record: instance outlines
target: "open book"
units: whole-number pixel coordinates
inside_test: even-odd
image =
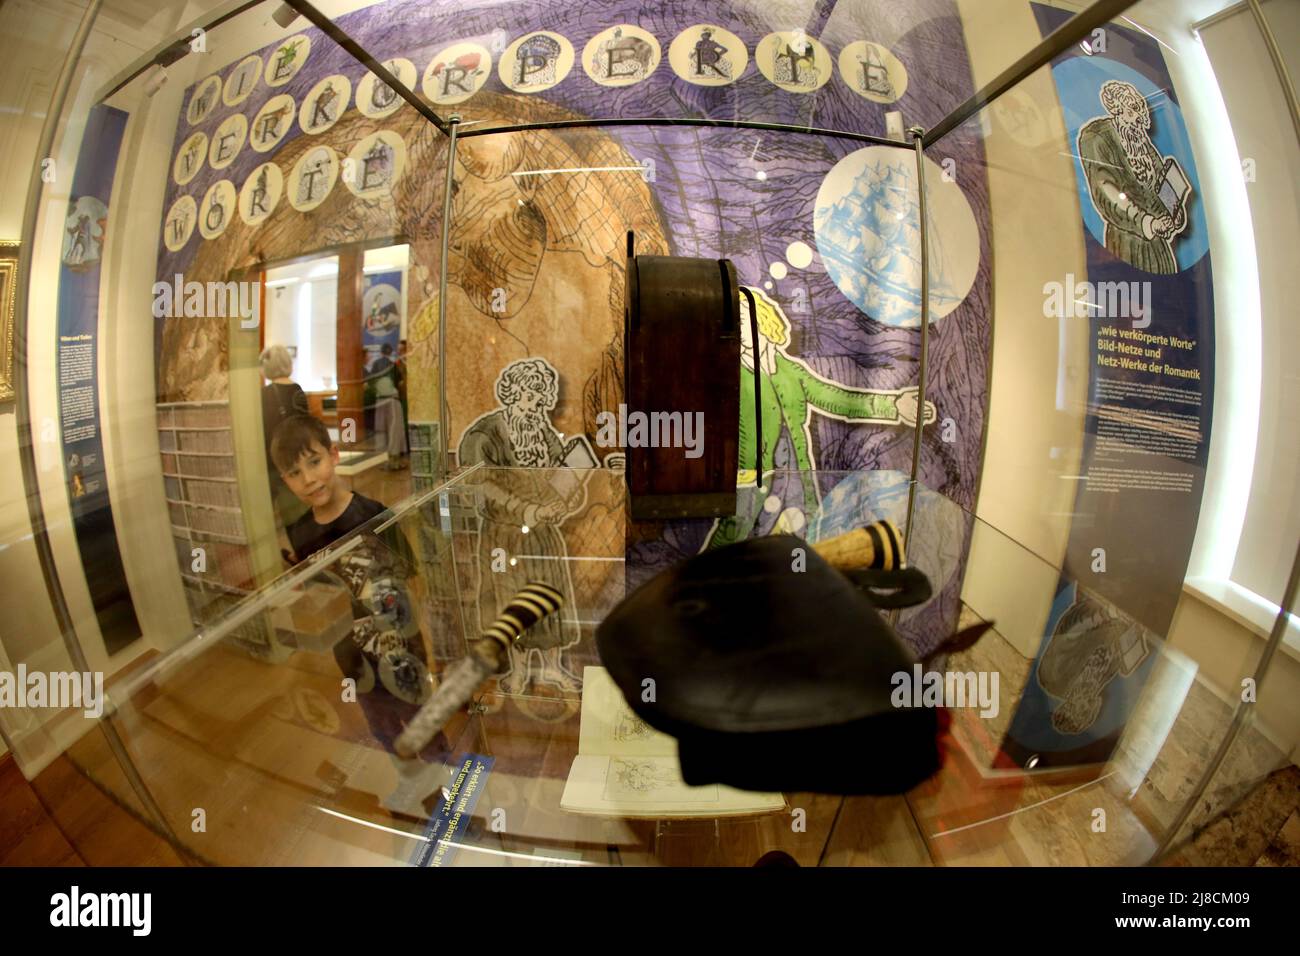
[[[578,750],[561,799],[561,809],[577,813],[646,818],[714,817],[772,812],[784,809],[787,803],[781,794],[748,792],[714,784],[690,787],[681,780],[675,739],[650,727],[630,709],[605,667],[585,667]]]

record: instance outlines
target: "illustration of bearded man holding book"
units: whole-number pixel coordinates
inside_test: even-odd
[[[1172,241],[1188,227],[1186,205],[1191,186],[1176,158],[1163,156],[1150,139],[1151,117],[1146,100],[1132,84],[1112,79],[1102,85],[1098,96],[1108,115],[1088,121],[1079,131],[1077,145],[1092,202],[1105,224],[1104,245],[1110,252],[1139,269],[1156,274],[1172,274],[1179,271]]]
[[[538,580],[560,591],[568,608],[576,606],[564,535],[560,527],[585,501],[585,486],[573,462],[580,457],[588,468],[596,463],[584,435],[564,443],[549,419],[559,399],[559,374],[546,359],[534,357],[513,362],[501,370],[494,389],[499,405],[469,424],[459,441],[458,462],[462,467],[482,462],[488,469],[475,486],[482,499],[478,549],[480,632],[525,583]],[[541,667],[536,680],[575,695],[582,685],[579,677],[565,669],[561,653],[581,638],[571,614],[557,614],[529,629],[510,649],[510,669],[499,682],[503,694],[522,695],[533,685],[532,658],[540,655]]]

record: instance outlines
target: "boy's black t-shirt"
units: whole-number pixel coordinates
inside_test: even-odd
[[[297,560],[304,561],[313,554],[331,544],[386,510],[383,504],[354,492],[349,505],[337,518],[327,524],[319,524],[310,510],[287,528],[287,533]]]

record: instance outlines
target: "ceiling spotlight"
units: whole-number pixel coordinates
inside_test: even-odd
[[[146,71],[143,78],[143,88],[146,96],[153,97],[165,85],[169,76],[165,68],[154,62]]]
[[[276,24],[283,28],[288,28],[300,15],[298,11],[286,3],[280,5],[278,9],[271,15]]]

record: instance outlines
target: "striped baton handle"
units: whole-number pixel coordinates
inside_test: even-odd
[[[903,566],[906,561],[901,533],[891,520],[883,519],[837,536],[814,543],[813,547],[817,554],[841,571],[861,569],[893,570]]]
[[[410,759],[419,753],[457,711],[469,701],[485,680],[497,672],[508,657],[509,648],[530,627],[558,610],[563,604],[563,597],[554,587],[538,582],[531,582],[518,592],[470,648],[467,656],[454,664],[443,676],[438,688],[396,739],[395,750],[399,756]]]

